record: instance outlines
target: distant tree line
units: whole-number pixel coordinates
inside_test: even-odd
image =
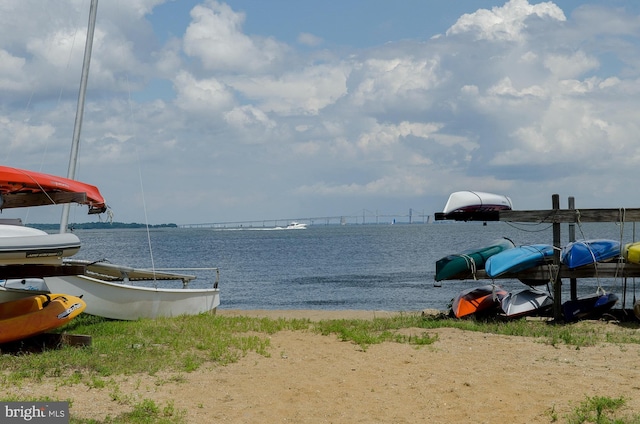
[[[178,228],[177,224],[172,223],[164,224],[150,225],[138,223],[108,222],[92,222],[88,223],[72,223],[68,225],[69,230],[82,229],[120,229],[151,228]],[[47,231],[59,229],[60,224],[29,224],[29,227],[31,227]]]

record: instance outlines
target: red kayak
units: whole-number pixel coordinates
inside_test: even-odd
[[[0,166],[0,193],[2,197],[0,204],[0,209],[73,202],[89,205],[89,214],[106,212],[106,201],[95,186],[78,181],[52,175],[4,166]],[[86,195],[86,197],[70,196],[60,196],[65,194]]]

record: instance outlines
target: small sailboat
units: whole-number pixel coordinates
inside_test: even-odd
[[[86,306],[86,313],[112,319],[135,320],[141,318],[151,318],[182,315],[194,315],[215,310],[220,302],[218,268],[186,268],[171,272],[152,269],[135,269],[130,267],[96,262],[66,261],[64,248],[60,247],[54,255],[45,257],[36,253],[15,266],[34,265],[20,269],[24,278],[42,277],[49,292],[82,295]],[[27,203],[12,202],[12,207],[29,206],[63,203],[65,207],[61,218],[60,235],[41,235],[41,249],[47,248],[47,256],[52,248],[48,244],[66,241],[71,245],[66,248],[69,253],[76,242],[79,249],[79,240],[75,235],[67,233],[69,203],[74,202],[89,205],[90,213],[100,213],[107,210],[106,202],[96,187],[75,180],[75,172],[86,89],[93,36],[97,11],[97,0],[91,0],[90,12],[77,111],[67,178],[29,172],[17,172],[10,168],[0,169],[0,190],[6,205],[6,199],[15,200],[11,196],[22,196],[42,200],[38,204],[34,199]],[[195,279],[195,275],[181,273],[195,270],[215,273],[208,288],[189,288],[189,282]],[[41,266],[45,260],[53,262],[54,269],[44,275]],[[25,234],[23,238],[14,238],[13,243],[28,243],[31,236]],[[19,288],[14,285],[4,290],[17,297]],[[168,282],[177,282],[181,286],[174,288],[165,288]],[[146,281],[150,286],[132,285],[132,281]],[[21,290],[25,296],[31,295],[28,290]]]
[[[491,284],[468,289],[461,292],[452,300],[451,311],[452,315],[458,318],[462,318],[471,315],[498,309],[501,305],[501,301],[508,293],[502,287]]]
[[[487,259],[496,254],[515,247],[514,243],[505,237],[494,241],[487,245],[482,247],[465,250],[459,253],[446,256],[436,262],[436,268],[435,281],[438,281],[455,278],[464,278],[473,276],[477,270],[484,269]]]

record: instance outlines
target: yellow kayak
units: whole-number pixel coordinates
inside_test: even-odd
[[[640,242],[633,243],[629,243],[624,246],[622,254],[627,263],[631,263],[640,264]]]
[[[6,302],[0,303],[0,343],[4,343],[23,339],[55,329],[67,323],[84,311],[86,304],[80,297],[63,294],[41,294]]]

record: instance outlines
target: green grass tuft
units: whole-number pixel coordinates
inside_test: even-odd
[[[620,411],[624,406],[627,401],[623,398],[614,398],[598,396],[588,397],[567,417],[567,424],[582,424],[586,423],[603,424],[636,424],[640,423],[640,415],[636,414],[624,416]]]

